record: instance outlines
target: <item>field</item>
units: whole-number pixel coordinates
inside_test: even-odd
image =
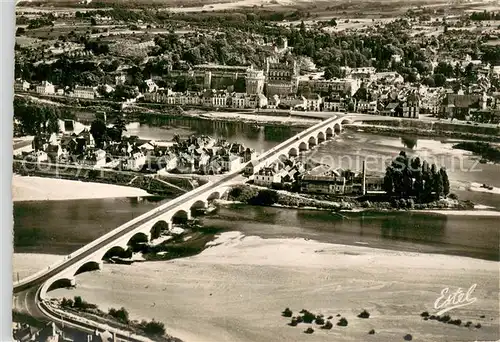
[[[424,7],[431,7],[436,10],[445,9],[447,14],[456,13],[463,13],[467,11],[481,11],[485,9],[496,10],[500,8],[496,2],[488,1],[484,2],[452,3],[442,0],[433,1],[425,0],[413,0],[407,1],[395,0],[389,0],[354,2],[347,0],[332,1],[324,0],[205,0],[201,1],[197,0],[98,0],[87,6],[78,4],[77,0],[38,0],[17,8],[17,11],[48,11],[69,12],[90,10],[94,7],[105,8],[109,3],[110,7],[116,5],[131,8],[145,8],[149,7],[161,10],[168,10],[176,12],[206,12],[232,10],[244,8],[254,8],[278,10],[306,10],[316,17],[332,17],[361,16],[388,17],[406,12],[409,8]],[[99,7],[93,4],[99,2]]]

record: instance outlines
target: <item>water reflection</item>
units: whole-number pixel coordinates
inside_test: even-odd
[[[406,215],[396,215],[386,216],[381,219],[381,235],[383,238],[396,240],[409,241],[413,241],[421,243],[433,243],[444,242],[444,233],[447,222],[447,216],[443,215],[437,215],[415,214],[410,213]]]
[[[406,148],[413,149],[417,146],[417,142],[418,140],[416,138],[404,136],[405,137],[401,137],[401,141],[402,145],[406,147]]]
[[[231,141],[238,141],[258,151],[264,151],[293,136],[304,129],[304,128],[281,125],[260,125],[238,121],[224,122],[191,117],[155,116],[144,114],[139,117],[139,126],[129,130],[128,134],[156,139],[171,140],[176,133],[182,136],[193,134],[200,134],[209,135],[215,138],[222,138]]]
[[[168,199],[150,198],[117,198],[61,201],[42,201],[20,202],[14,203],[14,252],[41,252],[51,254],[67,254],[112,230],[124,223],[168,201]]]

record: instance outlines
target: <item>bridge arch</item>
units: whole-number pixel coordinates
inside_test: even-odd
[[[172,222],[175,223],[184,223],[191,219],[190,210],[189,212],[183,209],[180,209],[174,213],[172,217]]]
[[[138,232],[131,236],[127,243],[127,245],[132,247],[137,245],[139,244],[148,243],[149,241],[149,237],[146,233],[140,232]]]
[[[325,134],[326,132],[326,139],[331,139],[333,136],[334,135],[334,131],[332,127],[327,127]]]
[[[298,152],[297,148],[291,148],[288,152],[289,157],[294,157],[298,156]]]
[[[344,118],[341,122],[342,125],[348,124],[352,124],[353,122],[353,120],[348,118]]]
[[[150,234],[151,240],[157,239],[161,234],[164,231],[169,229],[169,225],[166,221],[162,220],[158,221],[153,225],[153,226],[150,231]]]
[[[105,252],[101,259],[107,260],[113,258],[111,257],[127,258],[131,258],[132,256],[132,252],[131,250],[127,248],[123,248],[122,246],[113,246]]]
[[[278,161],[282,163],[286,163],[289,159],[285,154],[282,154],[278,156]]]
[[[190,208],[191,214],[192,216],[197,214],[198,209],[199,210],[206,209],[208,206],[208,201],[202,200],[198,200],[192,204]]]
[[[102,264],[101,262],[93,261],[88,261],[86,262],[78,268],[74,274],[74,276],[85,272],[89,272],[102,269]]]
[[[317,140],[318,144],[324,143],[323,142],[326,140],[325,133],[321,131],[317,134]]]
[[[337,123],[334,125],[334,129],[335,135],[340,135],[341,133],[342,128],[340,124],[338,123]]]
[[[62,279],[58,279],[53,282],[48,287],[46,292],[50,292],[50,291],[62,288],[68,288],[75,287],[76,283],[74,278],[60,278]]]
[[[207,195],[207,201],[209,202],[215,200],[220,199],[222,194],[221,193],[220,191],[216,191],[212,192],[208,197]]]
[[[299,145],[299,151],[302,152],[307,150],[308,148],[308,146],[306,142],[301,142]]]
[[[310,149],[314,148],[317,144],[317,141],[315,136],[310,136],[308,140],[308,145],[309,149]]]

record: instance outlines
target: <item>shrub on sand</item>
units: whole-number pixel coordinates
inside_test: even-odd
[[[316,318],[316,316],[312,313],[306,310],[302,317],[304,323],[312,323]]]
[[[364,311],[362,312],[356,317],[361,318],[362,318],[366,319],[370,317],[370,315],[366,310],[362,310]]]
[[[282,316],[285,317],[291,317],[293,313],[288,307],[282,312]]]
[[[332,329],[333,325],[330,321],[326,321],[326,322],[321,328],[321,329],[325,329],[328,330]]]
[[[337,326],[346,326],[348,325],[348,321],[343,317],[342,317],[337,324]]]
[[[318,316],[317,315],[315,322],[317,325],[321,325],[325,324],[325,320],[322,317]]]

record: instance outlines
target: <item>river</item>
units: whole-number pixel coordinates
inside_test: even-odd
[[[364,213],[349,214],[350,219],[340,219],[327,212],[288,209],[233,206],[229,208],[222,208],[216,215],[202,218],[205,225],[240,231],[247,235],[257,235],[263,237],[302,237],[327,242],[360,245],[390,249],[459,255],[491,260],[499,260],[499,240],[498,219],[494,217],[462,216],[402,212],[381,215]],[[169,199],[138,199],[117,198],[109,199],[14,202],[14,248],[17,253],[67,254],[125,222],[163,203]],[[487,183],[500,188],[499,165],[476,164],[477,158],[465,152],[452,150],[450,141],[425,139],[384,137],[360,132],[348,132],[335,141],[324,144],[307,156],[313,159],[332,164],[336,167],[356,169],[362,160],[367,161],[369,171],[380,172],[384,170],[383,160],[404,150],[409,154],[417,154],[428,160],[434,160],[448,167],[452,190],[462,198],[500,209],[500,195],[465,190],[473,183]],[[292,136],[302,129],[297,127],[256,125],[239,122],[220,122],[204,120],[164,118],[157,122],[147,124],[133,123],[127,126],[127,134],[159,140],[170,140],[174,135],[205,134],[233,141],[238,141],[257,150],[266,150]],[[463,168],[453,167],[453,160],[459,160]],[[482,171],[471,171],[473,166]]]

